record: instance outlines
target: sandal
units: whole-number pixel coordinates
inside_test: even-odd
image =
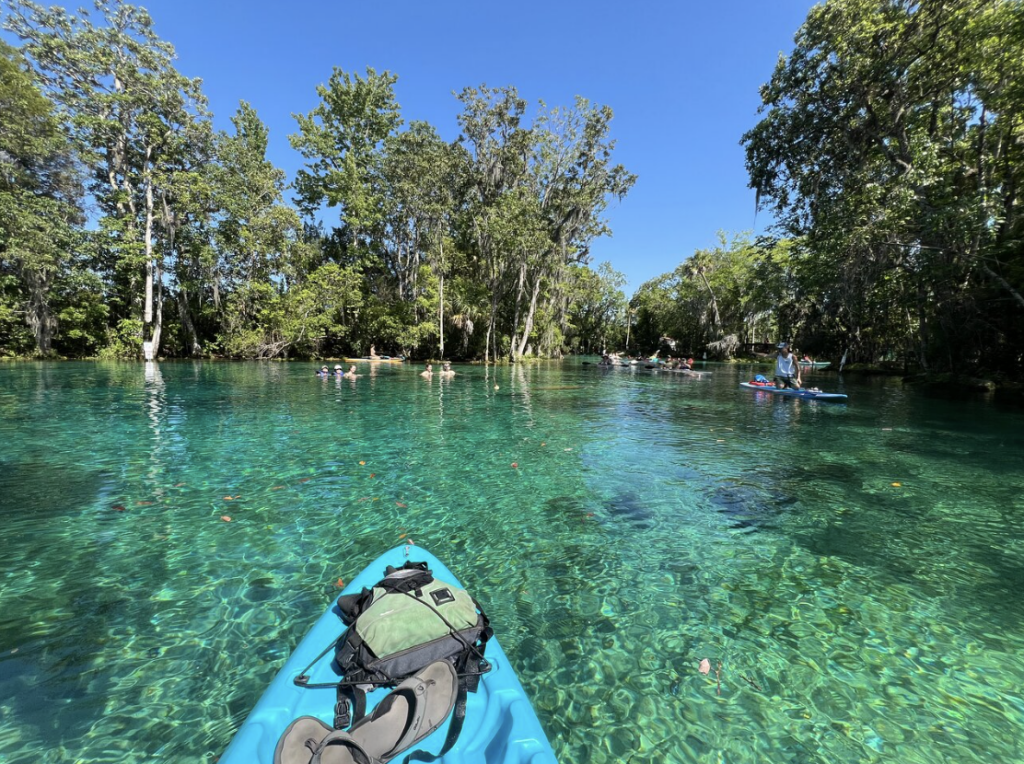
[[[358,721],[349,731],[333,730],[318,719],[308,716],[297,719],[284,731],[275,751],[274,764],[384,764],[427,737],[443,724],[453,709],[458,695],[458,676],[451,664],[444,660],[434,662],[400,684],[375,707],[371,714]]]
[[[426,738],[444,723],[454,707],[458,693],[458,675],[450,662],[440,660],[431,664],[400,684],[373,709],[372,713],[355,724],[350,731],[351,738],[382,762],[386,762]]]
[[[332,732],[332,728],[317,718],[310,716],[303,716],[293,721],[286,729],[277,743],[273,760],[274,764],[310,764],[312,758],[324,739]]]

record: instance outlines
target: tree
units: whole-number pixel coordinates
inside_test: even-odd
[[[73,137],[94,172],[90,188],[103,214],[100,222],[107,259],[105,266],[119,284],[116,310],[123,320],[137,320],[155,348],[159,348],[163,314],[164,247],[156,241],[157,203],[164,185],[171,182],[170,166],[188,143],[186,134],[207,117],[199,80],[185,78],[173,67],[174,48],[157,37],[147,10],[118,1],[95,0],[95,7],[102,15],[103,25],[93,25],[85,11],[76,16],[57,6],[47,9],[26,0],[12,2],[7,27],[20,37],[41,74],[47,90],[68,114]]]
[[[568,346],[577,352],[588,353],[621,347],[625,340],[625,330],[627,303],[622,287],[626,284],[626,277],[613,269],[610,263],[602,262],[596,271],[584,266],[570,266],[568,275],[567,291],[570,296]]]
[[[1024,362],[1019,349],[1024,338],[1024,256],[1020,244],[1024,96],[1020,84],[1024,71],[1024,7],[1008,0],[962,0],[920,3],[907,0],[835,0],[813,8],[797,36],[793,54],[780,60],[770,82],[762,88],[763,118],[744,138],[750,177],[760,203],[772,208],[784,232],[803,241],[816,274],[814,279],[844,334],[836,340],[864,360],[879,360],[893,347],[905,347],[925,369],[937,364],[952,370],[998,358],[1012,366]]]
[[[24,351],[30,348],[12,336],[18,315],[22,315],[32,334],[35,351],[45,356],[51,354],[53,338],[58,325],[52,302],[53,287],[68,268],[75,235],[74,228],[81,220],[80,199],[82,194],[72,148],[62,132],[52,104],[40,91],[20,54],[4,42],[0,42],[0,277],[5,287],[0,325],[7,324],[7,342]]]
[[[231,295],[222,318],[223,342],[236,354],[272,357],[286,350],[305,333],[268,335],[266,347],[253,335],[253,326],[264,307],[259,302],[276,291],[287,292],[289,286],[300,288],[306,276],[303,268],[296,269],[292,252],[299,246],[301,226],[298,213],[283,203],[285,174],[266,159],[269,132],[251,105],[242,102],[232,120],[234,135],[223,133],[218,136],[216,153],[219,161],[210,171],[210,181],[219,206],[213,225],[213,235],[220,257],[216,271],[217,286]],[[240,343],[232,337],[243,333],[247,339]]]

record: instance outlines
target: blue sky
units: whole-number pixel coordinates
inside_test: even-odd
[[[503,3],[393,0],[386,2],[247,0],[152,0],[140,2],[153,16],[157,34],[177,47],[179,69],[188,76],[201,77],[219,128],[226,129],[240,99],[250,102],[271,130],[270,159],[292,177],[302,162],[286,138],[297,129],[291,115],[316,106],[315,86],[327,80],[334,66],[362,74],[368,66],[398,74],[396,92],[405,120],[429,120],[447,140],[456,138],[458,103],[451,94],[467,86],[513,84],[531,104],[571,105],[576,94],[613,108],[612,136],[617,140],[616,159],[640,177],[631,193],[607,212],[613,234],[593,246],[594,263],[606,260],[629,277],[629,294],[648,279],[673,269],[696,249],[715,245],[717,231],[761,230],[771,221],[763,212],[755,218],[754,195],[748,187],[740,136],[757,122],[758,87],[768,80],[780,53],[791,50],[793,37],[813,3],[806,0],[734,0],[728,3],[560,1]]]

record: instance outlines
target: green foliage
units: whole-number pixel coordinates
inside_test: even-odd
[[[105,359],[139,359],[142,355],[143,332],[144,324],[140,319],[121,319],[114,328],[109,331],[105,346],[99,351],[99,357]]]
[[[611,161],[610,110],[579,98],[571,109],[541,109],[529,125],[526,102],[513,88],[464,90],[460,140],[446,143],[428,123],[413,121],[405,128],[394,92],[397,76],[368,69],[364,77],[335,69],[289,140],[305,161],[294,182],[299,210],[284,202],[285,174],[267,160],[268,130],[251,106],[241,102],[229,132],[214,134],[199,80],[185,78],[174,67],[174,46],[158,38],[148,11],[120,0],[97,2],[95,14],[9,0],[3,26],[22,41],[21,51],[0,48],[0,352],[137,357],[143,339],[154,342],[162,354],[279,357],[378,351],[518,358],[527,353],[561,354],[577,320],[610,337],[620,319],[603,307],[586,265],[591,241],[609,232],[603,214],[609,201],[625,195],[635,178]],[[80,209],[86,202],[95,213],[93,230],[84,230]],[[315,224],[309,219],[327,209],[337,218]],[[575,310],[576,299],[596,301],[587,309]]]
[[[25,301],[20,288],[20,280],[16,275],[0,273],[0,356],[8,357],[31,354],[35,348],[34,339],[23,317],[21,307]]]
[[[94,272],[74,268],[55,285],[58,328],[54,341],[55,348],[60,355],[74,357],[91,357],[97,355],[104,343],[109,310],[103,299],[103,285],[101,280]],[[132,356],[131,351],[125,355]]]
[[[944,3],[911,3],[894,0],[835,0],[812,8],[789,57],[781,59],[770,81],[762,90],[764,119],[744,137],[751,180],[761,202],[773,210],[785,234],[802,239],[805,249],[793,273],[812,315],[826,324],[819,340],[835,352],[849,347],[852,358],[873,363],[895,349],[908,361],[955,370],[974,364],[1021,365],[1024,336],[1024,255],[1020,245],[1024,222],[1020,213],[1024,139],[1024,8],[1011,0],[960,0]]]
[[[752,343],[773,342],[778,332],[787,333],[786,316],[796,309],[798,299],[789,288],[792,241],[751,241],[747,235],[728,236],[720,231],[718,246],[697,251],[674,271],[651,280],[642,286],[630,303],[636,318],[635,336],[641,351],[651,352],[661,349],[668,339],[676,345],[672,350],[688,354],[708,352],[712,357],[729,358],[739,348]]]
[[[622,289],[626,282],[625,276],[613,269],[606,261],[600,265],[596,271],[582,266],[571,266],[569,270],[569,315],[568,334],[564,341],[573,352],[587,353],[624,349],[626,340],[626,313],[628,305]]]

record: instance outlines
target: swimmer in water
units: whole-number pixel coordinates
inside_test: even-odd
[[[421,372],[420,376],[428,379],[432,378],[433,374],[432,368],[432,364],[428,362],[426,365],[425,370]]]

